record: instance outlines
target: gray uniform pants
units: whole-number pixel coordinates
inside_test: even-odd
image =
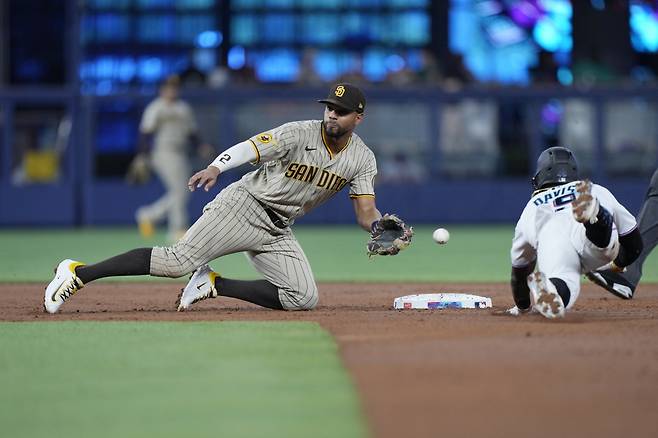
[[[281,229],[275,226],[261,205],[238,181],[227,187],[212,201],[205,206],[202,216],[192,225],[181,240],[169,247],[155,247],[152,252],[150,272],[152,276],[173,277],[180,277],[221,256],[238,252],[245,252],[256,270],[279,289],[279,299],[285,310],[313,309],[318,303],[318,290],[308,261],[301,247],[289,227]]]
[[[645,260],[658,243],[658,170],[656,170],[653,175],[650,182],[645,201],[638,216],[638,228],[643,240],[643,250],[637,260],[630,265],[627,271],[624,275],[632,284],[637,285],[641,279],[642,273],[642,268]]]
[[[157,223],[167,218],[168,231],[171,237],[177,237],[176,234],[186,230],[188,225],[187,204],[190,194],[187,188],[187,182],[190,176],[190,168],[189,161],[185,152],[165,152],[155,150],[151,158],[151,162],[153,169],[165,187],[166,193],[152,204],[142,207],[137,211],[137,216]]]

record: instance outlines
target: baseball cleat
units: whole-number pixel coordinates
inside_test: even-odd
[[[596,223],[599,210],[599,202],[595,197],[591,195],[592,183],[588,180],[584,180],[579,182],[576,186],[577,197],[572,203],[572,212],[576,221],[582,223]]]
[[[586,273],[587,278],[594,283],[620,298],[625,299],[632,299],[634,294],[635,286],[623,277],[621,274],[609,271],[594,271]]]
[[[196,270],[190,278],[190,280],[186,286],[182,290],[176,302],[178,311],[183,311],[189,308],[191,304],[210,298],[214,298],[219,295],[215,286],[215,281],[218,276],[216,272],[212,271],[208,265],[204,265]]]
[[[515,304],[512,308],[506,309],[504,313],[508,315],[515,316],[519,316],[525,314],[536,313],[532,306],[530,308],[526,309],[522,309],[518,308]]]
[[[75,269],[85,264],[69,259],[61,261],[55,270],[55,277],[48,285],[45,290],[44,303],[44,310],[50,313],[56,313],[63,303],[80,289],[84,287],[83,282],[76,276]]]
[[[565,313],[565,308],[561,298],[552,282],[550,282],[542,272],[534,272],[528,276],[528,284],[534,304],[532,308],[545,317],[551,319],[564,317]]]

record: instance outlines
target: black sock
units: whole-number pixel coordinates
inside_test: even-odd
[[[150,263],[152,248],[138,248],[113,257],[96,264],[80,266],[76,270],[76,274],[81,281],[85,284],[89,282],[100,278],[116,276],[145,275],[150,275]]]
[[[588,239],[598,247],[603,248],[607,247],[610,242],[611,234],[612,232],[613,220],[611,215],[603,206],[599,205],[599,210],[597,216],[597,222],[593,224],[585,221],[584,225],[586,229],[586,235]]]
[[[563,280],[559,278],[554,277],[549,279],[556,287],[557,291],[561,298],[565,307],[567,306],[570,300],[570,291],[567,285]]]
[[[226,279],[218,276],[215,283],[219,295],[229,297],[235,298],[250,302],[271,309],[284,310],[279,299],[278,287],[268,281],[264,280],[247,281]]]

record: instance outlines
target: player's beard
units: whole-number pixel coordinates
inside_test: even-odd
[[[348,132],[348,130],[340,127],[337,123],[335,123],[330,126],[328,126],[326,122],[323,122],[323,128],[324,132],[327,137],[338,138],[342,137],[344,135]]]

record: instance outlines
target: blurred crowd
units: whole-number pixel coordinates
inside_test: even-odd
[[[326,86],[334,82],[348,82],[364,86],[373,85],[394,87],[417,86],[440,87],[447,91],[453,91],[467,85],[484,86],[492,86],[501,85],[494,82],[478,81],[466,65],[462,55],[449,52],[439,56],[429,49],[422,49],[413,68],[401,57],[401,67],[388,72],[382,80],[374,83],[363,74],[363,64],[355,53],[354,67],[336,78],[326,79],[321,77],[316,68],[317,49],[307,48],[303,52],[298,76],[292,85],[303,86]],[[650,53],[635,53],[635,61],[630,69],[618,66],[613,53],[593,48],[587,55],[574,60],[569,67],[561,67],[552,52],[538,51],[537,64],[529,69],[529,85],[538,86],[558,86],[570,85],[578,87],[649,85],[658,83],[658,55]],[[223,65],[219,65],[207,73],[195,67],[191,60],[187,68],[179,72],[183,87],[188,88],[206,87],[214,89],[237,85],[262,85],[253,67],[246,64],[238,69],[231,69]]]
[[[411,68],[408,62],[400,62],[403,66],[388,73],[377,85],[399,86],[416,85],[442,85],[451,89],[460,85],[474,82],[475,78],[464,65],[461,55],[455,54],[449,54],[440,62],[435,54],[430,49],[424,49],[420,51],[418,63],[420,67]],[[195,67],[192,60],[186,69],[179,73],[184,87],[189,88],[201,87],[218,88],[236,85],[252,85],[263,84],[257,78],[255,70],[247,64],[238,69],[231,69],[220,64],[207,73]],[[313,48],[308,48],[303,51],[298,75],[294,84],[300,86],[326,86],[335,82],[346,82],[366,86],[373,83],[363,73],[363,64],[358,55],[354,55],[357,60],[354,64],[353,68],[336,78],[323,79],[315,66],[316,62],[317,50]]]

